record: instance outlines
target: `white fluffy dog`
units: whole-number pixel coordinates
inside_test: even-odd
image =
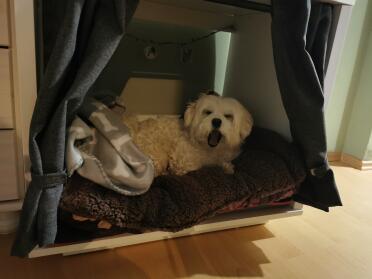
[[[236,158],[240,151],[240,147],[244,139],[250,134],[253,123],[252,115],[235,99],[223,97],[213,94],[202,94],[198,100],[189,104],[185,112],[183,120],[175,117],[165,116],[160,116],[140,121],[137,116],[124,116],[124,122],[129,128],[134,141],[138,148],[152,159],[155,167],[155,175],[172,174],[181,175],[199,169],[204,166],[220,165],[226,173],[233,173],[234,169],[231,161]]]

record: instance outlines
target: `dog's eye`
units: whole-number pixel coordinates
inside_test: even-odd
[[[233,120],[233,115],[231,114],[225,114],[224,117],[229,120]]]
[[[205,115],[209,115],[213,112],[209,110],[208,110],[204,110],[203,113]]]

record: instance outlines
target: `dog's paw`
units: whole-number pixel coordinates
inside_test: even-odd
[[[234,165],[232,163],[228,162],[228,163],[226,162],[222,164],[222,167],[224,171],[224,173],[229,174],[234,174]]]
[[[188,171],[184,169],[179,168],[177,169],[172,169],[170,173],[171,173],[178,176],[182,176],[188,173],[190,171]]]
[[[98,228],[101,229],[111,229],[112,225],[110,223],[105,220],[101,220],[97,225]]]
[[[81,222],[88,221],[94,221],[97,219],[91,218],[89,218],[81,216],[74,214],[73,213],[72,218],[73,220]]]

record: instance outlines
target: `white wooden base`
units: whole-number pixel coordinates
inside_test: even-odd
[[[29,255],[30,258],[59,254],[67,255],[71,255],[126,246],[162,240],[217,231],[254,225],[265,223],[270,220],[298,215],[302,215],[302,205],[296,203],[291,206],[286,206],[282,207],[251,210],[229,213],[217,216],[193,227],[175,233],[159,231],[139,234],[122,234],[110,237],[95,239],[89,242],[54,245],[46,248],[35,248]]]

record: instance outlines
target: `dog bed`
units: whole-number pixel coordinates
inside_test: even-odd
[[[66,185],[60,203],[60,221],[71,227],[100,234],[109,235],[113,233],[155,231],[153,230],[177,231],[190,227],[208,218],[220,213],[242,208],[266,204],[286,198],[294,193],[305,177],[304,165],[295,147],[289,143],[277,133],[261,128],[254,128],[251,134],[246,140],[242,148],[242,153],[234,161],[235,173],[231,175],[224,173],[220,167],[206,167],[182,176],[169,175],[156,177],[149,191],[139,196],[125,196],[102,187],[77,175],[73,176]],[[103,219],[112,225],[111,230],[97,229],[97,223]],[[72,219],[72,214],[89,218],[94,221],[79,222]]]

